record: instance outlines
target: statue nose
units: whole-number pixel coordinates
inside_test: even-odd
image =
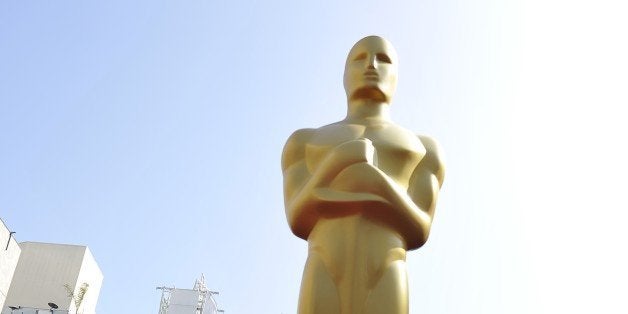
[[[369,62],[367,64],[367,69],[376,69],[377,67],[377,62],[374,56],[372,56],[369,58]]]

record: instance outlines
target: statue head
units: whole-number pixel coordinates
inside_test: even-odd
[[[398,69],[398,61],[397,54],[392,44],[382,37],[376,36],[369,36],[360,40],[353,46],[348,55],[345,66],[344,79],[344,85],[348,100],[367,99],[389,103],[396,89]]]

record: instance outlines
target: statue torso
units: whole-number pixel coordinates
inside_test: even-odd
[[[402,236],[390,227],[363,214],[357,213],[349,216],[321,217],[309,236],[310,254],[320,254],[334,276],[352,276],[345,272],[349,269],[356,273],[367,272],[372,276],[379,272],[388,263],[398,259],[405,260],[405,243]],[[312,173],[335,146],[348,141],[363,138],[371,140],[376,151],[374,161],[374,165],[396,181],[401,188],[407,189],[412,173],[426,153],[425,148],[418,137],[409,131],[391,123],[367,125],[341,121],[315,130],[305,146],[305,159],[308,170]]]

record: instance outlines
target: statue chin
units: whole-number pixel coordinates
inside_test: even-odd
[[[380,102],[389,102],[390,98],[377,86],[365,86],[354,91],[351,95],[350,99],[353,100],[365,99],[372,100]]]

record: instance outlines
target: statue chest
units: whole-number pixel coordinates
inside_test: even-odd
[[[348,141],[364,138],[371,140],[375,149],[374,163],[377,167],[399,183],[406,186],[412,173],[427,151],[417,136],[402,128],[391,124],[369,127],[357,124],[341,124],[328,126],[318,129],[306,147],[306,160],[309,170],[313,171],[331,150],[338,145]]]

